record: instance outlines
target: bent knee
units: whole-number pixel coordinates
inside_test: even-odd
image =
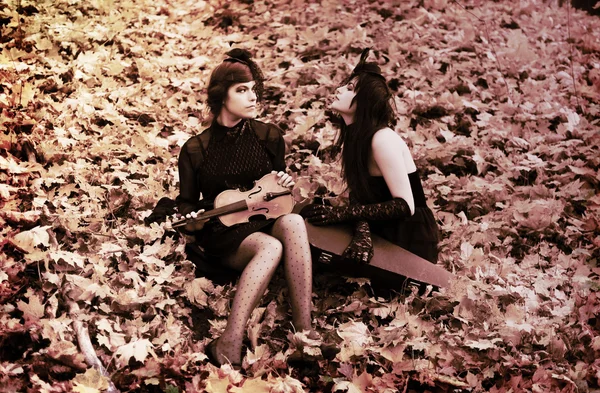
[[[263,233],[255,233],[255,241],[256,253],[266,253],[274,256],[279,260],[283,254],[283,246],[280,240],[270,235]]]
[[[291,213],[280,217],[277,221],[279,224],[285,227],[292,226],[299,226],[297,225],[305,226],[304,218],[300,215],[295,213]]]

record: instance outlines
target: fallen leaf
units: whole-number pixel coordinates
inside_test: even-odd
[[[23,312],[23,317],[27,323],[31,323],[39,321],[40,319],[44,317],[44,307],[40,300],[38,296],[33,295],[29,297],[29,302],[19,301],[17,303],[17,308]]]
[[[130,360],[132,358],[139,362],[143,362],[146,358],[151,352],[153,347],[151,342],[147,339],[133,339],[128,343],[121,346],[116,350],[115,354],[121,366],[126,365]]]
[[[109,386],[109,382],[108,378],[99,373],[98,370],[92,367],[86,370],[85,374],[77,374],[75,378],[72,381],[74,385],[73,390],[74,392],[85,393],[92,393],[99,392],[106,390]]]
[[[41,245],[45,247],[49,247],[50,237],[48,233],[49,226],[39,226],[27,231],[23,231],[19,233],[13,237],[12,242],[18,247],[27,253],[32,253],[36,250],[37,246]]]

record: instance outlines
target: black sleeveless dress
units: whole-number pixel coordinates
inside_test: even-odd
[[[415,205],[415,213],[409,218],[401,220],[373,220],[368,222],[372,233],[376,234],[397,245],[433,263],[437,262],[438,253],[439,231],[438,227],[432,212],[427,205],[422,185],[418,171],[408,174]],[[371,176],[368,180],[370,188],[373,192],[375,199],[372,203],[384,202],[393,199],[388,187],[383,177],[379,176]]]
[[[215,122],[202,134],[187,141],[182,148],[179,159],[180,193],[177,199],[179,211],[183,214],[203,208],[207,210],[213,208],[212,204],[216,196],[223,191],[233,189],[244,191],[251,189],[257,180],[274,170],[278,171],[285,170],[285,145],[280,129],[273,125],[253,120],[243,120],[234,127],[225,127]],[[195,232],[196,241],[207,255],[218,257],[235,250],[246,237],[255,232],[267,230],[275,220],[264,218],[228,227],[222,224],[217,217],[209,220],[201,231]],[[199,200],[200,193],[203,198]]]

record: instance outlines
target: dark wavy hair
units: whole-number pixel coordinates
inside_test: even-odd
[[[362,203],[373,202],[374,195],[368,184],[368,158],[371,147],[371,142],[374,134],[381,129],[387,127],[393,128],[396,123],[396,112],[392,93],[381,73],[379,66],[375,63],[366,62],[369,49],[365,49],[361,55],[361,60],[352,73],[344,82],[344,84],[354,81],[356,94],[351,103],[357,105],[352,125],[346,125],[343,121],[340,126],[341,130],[335,144],[338,149],[343,146],[341,159],[342,169],[350,192]]]
[[[264,78],[262,72],[256,63],[252,60],[250,52],[237,48],[225,53],[228,57],[218,66],[212,71],[207,91],[207,103],[213,116],[218,116],[221,110],[229,88],[234,84],[255,81],[255,85],[254,90],[257,95],[257,100],[261,100],[264,88],[263,85]]]

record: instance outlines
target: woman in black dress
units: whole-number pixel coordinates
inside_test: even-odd
[[[344,222],[354,222],[354,238],[343,254],[346,258],[367,264],[373,254],[371,232],[376,234],[432,262],[437,262],[439,233],[432,211],[428,208],[418,171],[407,144],[392,128],[395,121],[393,96],[377,64],[365,61],[370,50],[366,49],[361,55],[360,61],[342,86],[338,88],[336,98],[330,108],[339,113],[343,121],[336,145],[342,148],[342,168],[350,193],[350,203],[345,206],[336,207],[321,205],[309,205],[300,213],[316,226]]]
[[[188,217],[196,217],[196,211],[212,208],[212,201],[222,191],[232,189],[248,190],[265,174],[277,172],[279,184],[290,187],[294,184],[290,176],[285,173],[285,145],[281,130],[274,125],[257,121],[257,104],[263,90],[263,79],[261,71],[245,50],[235,49],[227,53],[228,57],[212,72],[208,88],[208,105],[213,116],[212,125],[200,134],[189,139],[182,148],[179,158],[180,193],[177,199],[178,211]],[[226,329],[222,336],[208,345],[206,353],[213,363],[240,365],[242,358],[242,343],[248,318],[264,293],[278,265],[282,260],[289,291],[294,328],[298,331],[311,330],[312,264],[305,224],[300,215],[288,214],[276,219],[261,219],[226,227],[219,220],[197,221],[186,225],[186,230],[194,232],[198,243],[211,258],[226,266],[241,272]]]

